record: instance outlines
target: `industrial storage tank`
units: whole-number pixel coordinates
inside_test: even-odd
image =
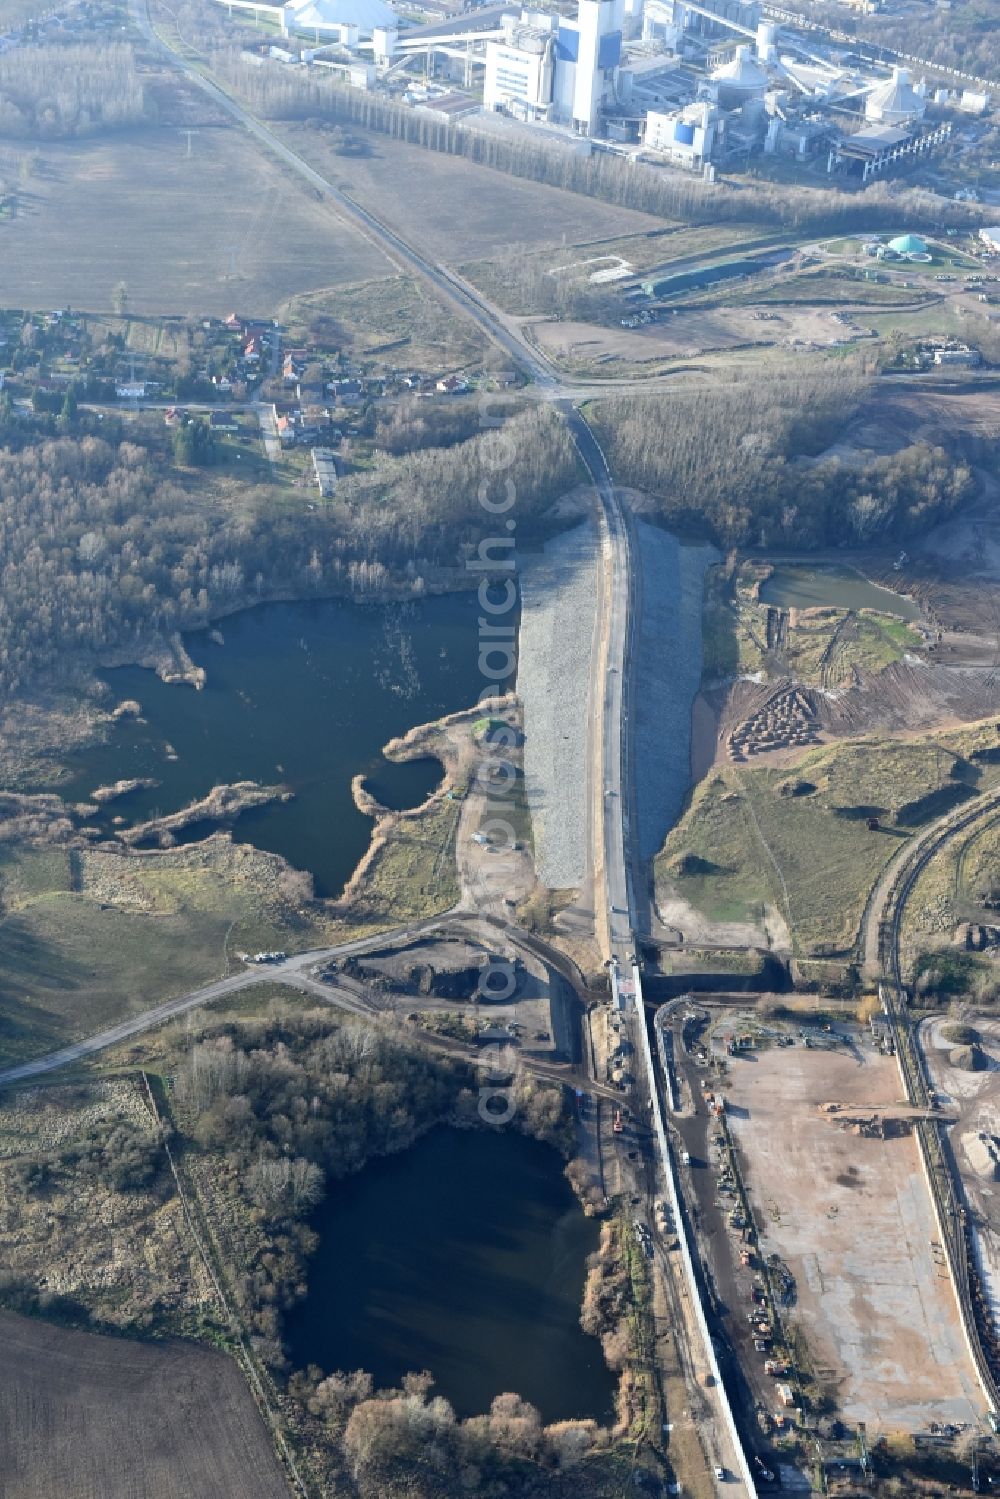
[[[928,250],[926,242],[918,236],[910,233],[895,238],[889,242],[889,248],[900,255],[926,254]]]
[[[926,101],[921,90],[911,83],[908,69],[894,66],[891,79],[881,84],[871,92],[866,102],[865,112],[867,121],[893,126],[907,125],[923,117],[926,109]]]
[[[753,58],[749,45],[739,45],[733,58],[713,71],[710,77],[717,88],[719,104],[726,108],[735,108],[754,98],[763,98],[769,86],[768,72]]]

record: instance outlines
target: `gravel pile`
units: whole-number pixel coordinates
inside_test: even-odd
[[[718,557],[710,546],[682,546],[673,535],[640,520],[635,527],[641,582],[642,611],[636,627],[633,667],[633,763],[636,780],[639,849],[642,859],[653,859],[678,816],[690,784],[691,712],[702,671],[702,606],[705,571]]]
[[[552,888],[578,888],[583,882],[587,857],[586,820],[588,688],[596,614],[598,547],[596,524],[589,519],[545,545],[544,553],[528,557],[521,564],[522,602],[517,687],[523,705],[526,740],[524,754],[525,783],[533,827],[536,869],[542,883]]]

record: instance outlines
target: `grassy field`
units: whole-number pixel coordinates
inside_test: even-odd
[[[190,158],[186,139],[174,128],[146,128],[127,135],[69,143],[39,144],[40,166],[21,196],[18,218],[0,225],[0,253],[5,263],[4,302],[35,308],[74,306],[98,310],[110,309],[114,286],[124,280],[132,311],[224,315],[235,309],[249,315],[273,315],[279,304],[297,292],[394,272],[378,248],[337,218],[235,128],[202,126],[193,137]]]
[[[997,766],[964,758],[987,741],[995,743],[995,730],[958,730],[923,743],[876,740],[854,741],[810,750],[793,768],[720,766],[696,788],[688,807],[656,860],[656,878],[714,921],[756,920],[764,903],[776,906],[791,924],[796,951],[806,956],[848,954],[853,947],[867,894],[902,839],[997,779]],[[870,812],[881,816],[882,830],[869,832],[865,821]]]
[[[352,914],[359,920],[396,924],[446,911],[458,901],[459,893],[454,854],[455,839],[461,803],[439,797],[431,802],[417,815],[393,818],[383,841],[376,835],[373,854],[366,868],[364,881],[351,903]]]
[[[4,1492],[8,1499],[90,1499],[94,1495],[144,1494],[164,1499],[190,1499],[209,1494],[238,1494],[247,1499],[276,1499],[288,1490],[247,1385],[235,1364],[220,1354],[179,1345],[153,1346],[52,1326],[37,1320],[0,1312],[0,1330],[7,1353],[0,1376],[0,1436],[4,1452]]]
[[[279,316],[287,328],[288,343],[307,342],[310,330],[329,319],[332,337],[355,358],[386,366],[431,373],[481,367],[485,350],[483,336],[467,318],[449,315],[438,300],[415,277],[396,276],[300,294],[281,306]]]
[[[239,950],[312,945],[329,937],[334,923],[324,923],[321,907],[310,907],[306,915],[293,895],[283,890],[281,863],[246,846],[214,841],[148,857],[93,850],[27,849],[5,851],[0,867],[3,916],[0,922],[0,1058],[5,1064],[64,1044],[226,973],[231,955]]]
[[[308,124],[277,124],[276,131],[310,163],[422,249],[452,264],[495,255],[499,246],[532,248],[540,245],[575,246],[595,240],[662,229],[662,219],[606,204],[568,191],[514,178],[463,158],[440,155],[381,134],[367,133],[352,125],[350,134],[367,145],[367,155],[343,156],[334,152],[328,131]]]
[[[938,295],[928,287],[908,288],[895,283],[868,281],[829,267],[808,269],[755,286],[751,283],[723,294],[726,300],[764,304],[803,303],[811,305],[884,307],[924,305]]]
[[[984,1003],[995,1002],[1000,990],[1000,977],[993,954],[968,952],[952,947],[952,938],[960,921],[997,925],[998,913],[983,902],[1000,894],[1000,823],[992,821],[946,844],[921,873],[913,888],[905,912],[902,930],[903,962],[911,976],[929,964],[945,997],[974,997]]]
[[[585,291],[596,303],[618,310],[622,305],[622,283],[594,284],[588,277],[603,267],[587,263],[605,256],[609,266],[616,257],[627,264],[630,276],[660,269],[668,273],[671,265],[695,256],[711,260],[728,252],[778,242],[778,236],[761,237],[760,226],[737,224],[701,226],[669,225],[658,231],[616,236],[583,244],[525,250],[520,246],[508,247],[502,255],[493,254],[482,259],[473,259],[459,267],[464,275],[486,295],[509,312],[522,315],[548,310],[545,278],[555,271],[562,283]]]
[[[5,33],[29,21],[42,18],[54,9],[52,0],[0,0],[0,33]]]

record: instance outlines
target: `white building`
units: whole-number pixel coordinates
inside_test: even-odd
[[[994,254],[1000,254],[1000,226],[982,227],[979,232],[979,237],[986,247],[988,252]]]
[[[710,159],[715,142],[719,116],[718,108],[706,101],[699,101],[678,111],[667,113],[651,111],[646,115],[644,142],[646,148],[664,155],[673,163],[693,169],[699,169]]]
[[[523,10],[520,17],[503,17],[504,38],[487,42],[484,85],[484,105],[487,111],[502,110],[520,117],[570,125],[578,134],[589,136],[596,132],[603,106],[615,101],[617,76],[621,57],[625,0],[578,0],[577,20]]]
[[[503,19],[504,39],[489,41],[486,51],[484,85],[484,106],[489,111],[504,110],[521,118],[548,119],[552,110],[556,36],[553,25],[528,24],[506,15]]]
[[[732,58],[712,71],[710,76],[718,102],[725,108],[738,108],[755,98],[762,100],[769,86],[769,77],[767,71],[753,56],[749,44],[740,44],[736,49]]]
[[[377,28],[395,30],[397,23],[396,14],[385,0],[292,0],[288,3],[263,3],[259,0],[219,0],[232,14],[233,10],[251,11],[257,21],[262,16],[271,16],[276,20],[285,36],[295,34],[315,37],[315,41],[336,41],[349,48],[356,48],[361,40],[369,40]]]
[[[642,40],[644,45],[656,47],[663,52],[676,53],[679,49],[681,29],[674,18],[674,8],[671,0],[646,0],[642,13]]]
[[[616,74],[621,60],[623,15],[623,0],[579,0],[577,28],[578,42],[575,70],[572,115],[573,127],[585,135],[593,135],[603,104],[614,100]]]
[[[911,85],[909,69],[894,66],[891,79],[876,87],[868,96],[865,107],[865,114],[868,121],[889,126],[905,126],[923,118],[926,108],[923,85]]]
[[[971,90],[963,90],[957,106],[964,111],[978,115],[984,114],[990,106],[990,94]]]

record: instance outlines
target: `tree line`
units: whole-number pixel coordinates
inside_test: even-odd
[[[616,481],[648,491],[657,512],[668,525],[709,537],[721,546],[776,545],[805,549],[906,537],[931,526],[973,493],[974,480],[968,465],[941,449],[920,441],[887,456],[861,455],[854,461],[824,454],[865,398],[870,386],[860,371],[846,369],[828,374],[759,380],[743,376],[731,385],[668,396],[612,397],[600,402],[595,412]]]
[[[858,40],[977,76],[1000,81],[1000,39],[995,0],[951,0],[947,7],[928,5],[918,12],[897,13],[876,11],[871,14],[853,14],[833,0],[812,0],[805,6],[798,0],[791,0],[786,8],[797,11],[807,20],[856,36]]]
[[[0,52],[0,135],[51,139],[91,135],[101,131],[122,128],[148,118],[148,105],[145,90],[137,70],[132,46],[121,42],[99,42],[83,44],[31,46]]]
[[[413,1044],[375,1023],[361,1023],[324,1011],[217,1022],[176,1061],[173,1095],[178,1150],[206,1153],[221,1185],[239,1194],[257,1231],[245,1240],[248,1249],[235,1280],[235,1292],[259,1353],[276,1368],[288,1368],[282,1346],[282,1313],[305,1292],[308,1259],[317,1241],[306,1220],[321,1198],[374,1157],[407,1149],[430,1125],[447,1120],[467,1125],[478,1123],[476,1077],[471,1065]],[[333,1492],[366,1496],[453,1494],[454,1473],[461,1470],[465,1492],[492,1492],[485,1479],[502,1471],[521,1480],[523,1495],[580,1493],[559,1483],[611,1440],[592,1420],[544,1427],[537,1411],[514,1394],[500,1395],[487,1415],[459,1422],[447,1401],[433,1395],[430,1374],[406,1375],[400,1389],[376,1391],[366,1372],[324,1374],[312,1368],[292,1374],[287,1387],[309,1432],[309,1446]],[[558,1139],[563,1122],[561,1091],[521,1081],[516,1125],[536,1137]]]

